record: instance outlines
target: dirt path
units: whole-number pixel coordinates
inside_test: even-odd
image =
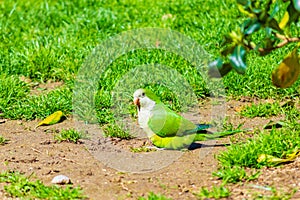
[[[64,142],[60,143],[54,142],[53,135],[63,129],[73,128],[74,124],[71,118],[58,124],[45,127],[34,128],[38,121],[25,122],[8,120],[4,123],[0,124],[0,134],[9,140],[8,144],[0,146],[1,150],[0,158],[1,162],[0,167],[1,171],[10,170],[20,171],[28,175],[33,173],[35,177],[43,181],[46,185],[50,185],[53,177],[60,174],[63,174],[71,178],[74,186],[81,186],[85,194],[91,199],[136,199],[140,196],[146,196],[150,191],[163,194],[168,197],[175,199],[196,199],[194,194],[200,191],[201,187],[206,187],[210,188],[214,185],[220,185],[221,181],[212,176],[212,172],[217,171],[218,164],[214,156],[217,153],[226,149],[223,145],[229,143],[229,138],[218,140],[214,145],[210,146],[211,142],[206,142],[199,148],[189,151],[183,152],[179,152],[177,159],[170,159],[169,154],[158,151],[155,152],[162,155],[166,154],[170,162],[167,166],[157,170],[150,163],[149,170],[142,173],[121,172],[108,166],[113,166],[108,162],[101,162],[93,156],[93,152],[87,150],[92,146],[86,146],[90,141],[84,139],[82,144],[75,144]],[[267,168],[262,170],[263,172],[259,179],[248,183],[243,183],[235,185],[228,185],[232,192],[231,199],[252,199],[255,194],[271,194],[271,192],[264,189],[265,186],[274,186],[280,192],[290,192],[295,188],[300,188],[300,161],[299,159],[294,162],[278,168]],[[271,119],[244,119],[234,114],[234,110],[241,102],[228,104],[228,113],[237,124],[246,121],[245,127],[261,126]],[[137,145],[146,141],[132,139],[128,141],[121,141],[107,140],[110,145],[126,146]],[[132,160],[128,160],[128,162],[122,162],[124,166],[133,165]],[[3,187],[0,187],[0,199],[4,199]],[[294,195],[293,199],[300,199],[300,193],[299,191]],[[154,152],[148,153],[135,153],[146,157]],[[101,152],[98,148],[97,153]],[[107,151],[103,148],[103,152]]]

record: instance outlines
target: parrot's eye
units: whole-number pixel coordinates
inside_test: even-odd
[[[144,91],[142,94],[142,97],[146,96],[145,95]]]

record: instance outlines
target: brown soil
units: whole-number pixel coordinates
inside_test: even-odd
[[[64,174],[70,178],[74,186],[81,186],[85,194],[91,199],[136,199],[140,196],[146,196],[151,191],[162,194],[173,199],[197,199],[193,193],[197,193],[203,187],[219,186],[222,182],[211,174],[218,169],[218,163],[214,156],[227,148],[223,145],[229,143],[229,137],[220,140],[203,142],[199,148],[185,152],[161,150],[151,152],[131,153],[129,147],[139,147],[149,143],[146,139],[133,139],[129,140],[105,139],[100,136],[97,126],[90,126],[85,128],[90,137],[77,144],[64,142],[56,143],[53,136],[62,129],[68,129],[79,125],[72,118],[68,119],[56,125],[34,128],[39,121],[20,121],[4,120],[0,125],[0,135],[10,140],[7,144],[0,146],[1,150],[0,158],[1,162],[0,167],[1,171],[10,170],[19,171],[28,175],[33,173],[35,177],[43,181],[46,185],[50,185],[53,177],[60,174]],[[300,188],[300,158],[293,162],[277,168],[266,168],[262,170],[262,174],[257,180],[245,183],[228,185],[232,193],[229,199],[253,199],[257,194],[272,195],[266,187],[275,187],[279,193],[289,193],[295,188]],[[227,114],[235,125],[245,123],[243,127],[250,128],[260,128],[270,120],[278,120],[281,116],[274,118],[257,118],[251,119],[240,117],[236,111],[250,102],[246,99],[238,101],[231,101],[226,104]],[[210,115],[205,102],[200,111],[203,117],[203,121],[209,121]],[[7,199],[4,193],[3,184],[0,184],[0,199]],[[298,191],[294,194],[293,199],[300,199],[300,192]],[[239,134],[230,138],[238,138]],[[85,129],[84,124],[80,127]]]

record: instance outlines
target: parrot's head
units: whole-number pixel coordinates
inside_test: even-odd
[[[141,109],[146,109],[150,110],[154,107],[156,103],[160,102],[159,98],[153,93],[149,90],[145,89],[139,89],[135,91],[133,95],[134,100],[134,104],[138,107],[137,108],[139,112]]]

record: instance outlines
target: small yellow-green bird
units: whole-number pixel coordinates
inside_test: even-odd
[[[208,124],[195,124],[187,119],[176,113],[163,104],[157,96],[148,89],[138,89],[133,93],[134,103],[137,107],[138,117],[138,122],[140,126],[147,134],[152,143],[157,147],[167,149],[180,149],[187,148],[195,141],[202,141],[222,137],[233,134],[237,132],[242,132],[239,130],[229,131],[218,133],[203,133],[203,131],[212,126]]]

